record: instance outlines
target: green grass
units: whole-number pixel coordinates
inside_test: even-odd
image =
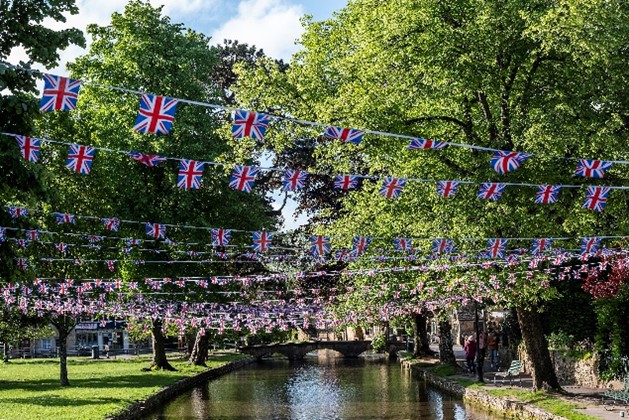
[[[70,358],[68,362],[68,374],[71,386],[67,387],[59,387],[59,365],[57,359],[14,360],[7,364],[0,364],[0,419],[100,419],[120,411],[137,401],[145,399],[163,387],[200,372],[206,368],[193,366],[184,361],[170,361],[178,372],[159,371],[143,372],[139,369],[149,366],[148,357],[129,360],[112,360],[92,361],[88,359]],[[243,356],[232,354],[224,354],[213,357],[208,362],[208,367],[216,367],[238,359]]]
[[[532,404],[556,415],[564,417],[570,420],[597,420],[594,417],[574,411],[579,405],[547,394],[544,390],[535,392],[527,390],[513,389],[500,389],[498,390],[485,390],[490,394],[503,397],[514,397],[521,401]]]

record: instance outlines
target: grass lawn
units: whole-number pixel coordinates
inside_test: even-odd
[[[503,396],[514,397],[521,401],[530,403],[547,411],[556,415],[564,417],[570,420],[595,420],[597,418],[574,411],[579,405],[547,394],[544,390],[535,392],[529,390],[519,389],[500,389],[490,390],[486,389],[487,393],[497,396]]]
[[[98,361],[82,358],[68,358],[68,374],[71,386],[67,387],[59,387],[59,368],[58,359],[13,360],[8,364],[0,364],[0,419],[102,419],[123,409],[138,400],[145,399],[163,387],[204,370],[204,368],[193,366],[184,361],[170,361],[178,372],[159,371],[143,372],[139,369],[149,366],[149,358],[145,357],[130,360],[112,359]],[[235,354],[220,354],[212,357],[208,362],[208,367],[216,367],[243,357]]]

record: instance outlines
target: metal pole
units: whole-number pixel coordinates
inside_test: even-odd
[[[475,320],[476,342],[476,364],[477,382],[484,382],[483,371],[483,365],[484,361],[482,357],[481,358],[480,345],[479,320],[478,313],[478,305],[475,299],[474,303],[475,309]]]

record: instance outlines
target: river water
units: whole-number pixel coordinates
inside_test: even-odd
[[[251,365],[200,386],[174,400],[146,418],[153,419],[299,419],[392,419],[495,420],[495,418],[464,405],[461,401],[426,385],[415,372],[403,368],[397,363],[367,358],[353,359],[338,358],[322,351],[319,357],[308,358],[305,362],[291,363],[285,360],[268,360]]]

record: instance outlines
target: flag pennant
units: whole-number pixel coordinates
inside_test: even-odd
[[[511,171],[518,169],[521,164],[532,155],[529,154],[509,151],[499,151],[494,154],[490,160],[491,167],[499,174],[504,174]]]
[[[236,165],[233,171],[230,179],[229,186],[234,189],[246,192],[251,192],[253,187],[256,176],[259,170],[259,168],[255,166],[250,166]]]
[[[41,140],[32,138],[24,136],[16,135],[15,138],[17,142],[20,149],[21,154],[24,159],[31,162],[38,162],[40,154],[40,150]]]
[[[16,219],[20,217],[26,217],[28,214],[28,209],[26,208],[19,207],[13,206],[9,206],[7,209],[11,218]]]
[[[282,179],[282,189],[285,191],[295,191],[304,187],[304,184],[308,174],[303,171],[287,169]]]
[[[358,175],[336,175],[334,182],[334,188],[339,189],[347,190],[356,188],[357,185],[360,178]]]
[[[555,203],[558,199],[558,194],[560,190],[561,186],[545,185],[539,185],[538,188],[535,199],[535,203],[540,204],[551,204]]]
[[[76,108],[79,91],[81,87],[81,81],[67,78],[50,74],[44,74],[44,85],[42,98],[40,104],[40,111],[45,112],[56,110],[72,110]]]
[[[64,213],[56,212],[54,214],[57,224],[75,224],[76,220],[74,215],[68,213]]]
[[[608,195],[611,190],[611,187],[593,186],[588,186],[586,192],[586,197],[582,207],[593,211],[602,212],[606,205]]]
[[[456,193],[460,183],[459,181],[437,181],[437,193],[443,197],[448,198],[453,197]]]
[[[166,234],[166,226],[156,223],[145,223],[145,230],[147,235],[155,239],[164,239]]]
[[[477,197],[482,199],[491,200],[495,201],[499,199],[504,191],[506,184],[502,183],[483,183],[480,188],[477,194]]]
[[[131,152],[127,152],[126,154],[135,160],[149,167],[153,167],[167,160],[167,158],[154,154],[145,154],[138,152],[133,151]]]
[[[436,141],[427,139],[419,138],[413,138],[406,148],[409,150],[416,150],[437,149],[435,150],[444,149],[447,145],[447,143],[442,141]]]
[[[118,218],[114,217],[112,218],[102,218],[101,220],[106,230],[114,232],[118,232],[120,225],[120,221]]]
[[[408,238],[394,238],[393,241],[394,248],[399,251],[410,251],[412,248],[412,239]]]
[[[598,251],[601,242],[601,238],[597,237],[583,237],[580,246],[581,255],[594,253]]]
[[[237,109],[234,113],[234,121],[232,127],[232,138],[240,138],[249,137],[254,139],[263,140],[271,118],[268,115],[244,110]]]
[[[387,177],[386,176],[381,189],[379,190],[379,194],[386,198],[397,199],[405,187],[406,180],[401,178]]]
[[[217,228],[213,228],[211,231],[212,245],[217,246],[224,247],[228,245],[231,238],[231,230],[229,229]]]
[[[272,241],[272,234],[268,232],[264,231],[257,231],[252,233],[253,247],[253,251],[262,253],[267,251],[271,245]]]
[[[331,247],[330,243],[330,239],[328,236],[314,235],[310,239],[310,251],[315,257],[327,255],[330,251]]]
[[[0,227],[0,244],[2,244],[6,239],[6,229],[4,227]]]
[[[489,238],[487,248],[488,257],[493,258],[502,258],[507,254],[505,249],[507,244],[507,239],[501,238],[495,238],[490,240]]]
[[[534,238],[532,247],[531,252],[534,255],[538,255],[549,249],[552,243],[551,239],[541,238],[539,239],[535,239]]]
[[[16,258],[16,264],[19,269],[23,271],[27,270],[28,268],[28,260],[25,258]]]
[[[158,95],[143,94],[140,100],[138,115],[135,122],[134,131],[145,134],[147,133],[158,134],[168,134],[172,128],[178,100]]]
[[[432,249],[433,252],[438,253],[450,253],[454,251],[454,245],[452,240],[443,238],[440,238],[433,240]]]
[[[114,260],[106,260],[107,267],[110,272],[114,272],[115,270],[115,264]],[[118,289],[121,287],[115,287]]]
[[[371,242],[371,238],[369,237],[359,236],[355,236],[353,239],[353,245],[352,252],[357,256],[359,256],[364,253]]]
[[[58,251],[62,253],[66,253],[68,248],[68,244],[62,243],[57,243],[56,242],[55,247]]]
[[[198,189],[201,187],[201,183],[204,165],[204,162],[198,162],[194,160],[181,160],[179,169],[177,186],[181,189]]]
[[[611,168],[612,162],[597,160],[580,159],[576,169],[575,175],[580,176],[592,178],[602,178],[607,170]]]
[[[40,232],[37,230],[27,230],[25,233],[25,238],[30,241],[38,241],[40,238]]]
[[[69,169],[77,173],[88,175],[90,172],[96,149],[92,147],[74,144],[69,146],[68,158],[65,166]]]
[[[358,145],[361,141],[364,135],[364,131],[359,130],[355,129],[336,127],[327,127],[324,131],[324,136],[329,138],[341,140],[341,141]]]

